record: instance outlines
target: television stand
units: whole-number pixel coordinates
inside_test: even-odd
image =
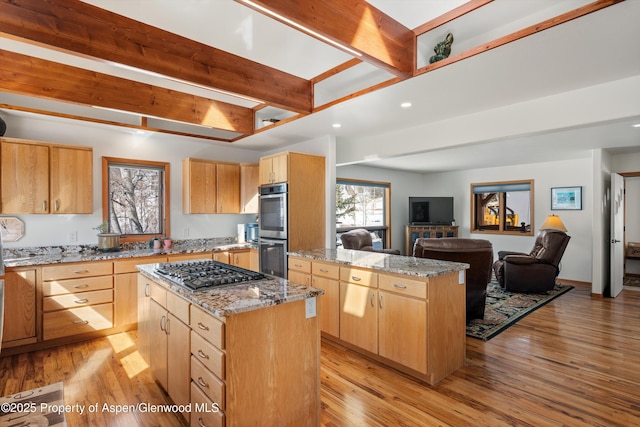
[[[413,247],[417,238],[433,238],[454,237],[458,237],[458,226],[446,225],[418,225],[408,224],[405,228],[405,242],[406,246],[405,251],[405,255],[410,256],[413,254]]]

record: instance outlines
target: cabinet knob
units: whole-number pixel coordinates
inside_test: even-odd
[[[73,324],[80,325],[85,325],[89,323],[89,321],[87,320],[77,320],[73,321]]]
[[[86,284],[77,284],[79,285],[74,285],[74,288],[79,289],[83,289],[88,287],[90,285]]]
[[[84,304],[89,302],[89,299],[85,298],[80,299],[73,301],[77,304]]]
[[[209,327],[208,327],[200,322],[199,321],[197,325],[198,327],[198,328],[202,330],[207,331],[209,330]]]
[[[406,285],[396,284],[394,284],[394,287],[397,288],[402,289],[406,289],[407,287]]]
[[[198,350],[197,352],[199,357],[203,359],[209,359],[209,356],[202,351],[203,350]]]
[[[203,377],[198,377],[197,381],[200,386],[203,387],[207,388],[209,387],[207,383],[201,378]]]
[[[360,281],[363,279],[359,278],[361,277],[355,276],[352,275],[351,277],[353,281]]]

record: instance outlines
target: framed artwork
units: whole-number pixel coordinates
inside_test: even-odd
[[[551,188],[551,210],[582,210],[582,186],[577,186],[575,187],[561,187]]]

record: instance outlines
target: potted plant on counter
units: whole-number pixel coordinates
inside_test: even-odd
[[[120,251],[120,241],[119,243],[120,234],[116,233],[108,233],[108,225],[106,221],[93,229],[98,231],[98,250],[105,252]]]

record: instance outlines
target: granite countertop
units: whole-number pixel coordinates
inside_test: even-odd
[[[20,267],[62,263],[98,261],[151,256],[156,255],[181,254],[257,248],[257,244],[249,242],[236,243],[233,238],[212,238],[206,239],[174,240],[171,249],[150,249],[148,242],[128,243],[123,243],[120,251],[108,252],[98,251],[96,245],[50,246],[41,247],[5,248],[3,252],[5,267]]]
[[[181,296],[215,316],[221,318],[236,314],[323,295],[323,290],[292,282],[278,277],[268,276],[263,280],[205,288],[194,291],[173,283],[169,280],[154,272],[158,264],[144,264],[136,266],[140,273],[169,290]]]
[[[288,252],[288,256],[297,256],[314,260],[323,261],[376,270],[383,272],[393,273],[419,277],[433,277],[449,273],[462,271],[469,268],[470,264],[422,258],[418,258],[411,256],[393,255],[375,252],[364,251],[345,249],[334,249],[320,248],[316,249]]]

